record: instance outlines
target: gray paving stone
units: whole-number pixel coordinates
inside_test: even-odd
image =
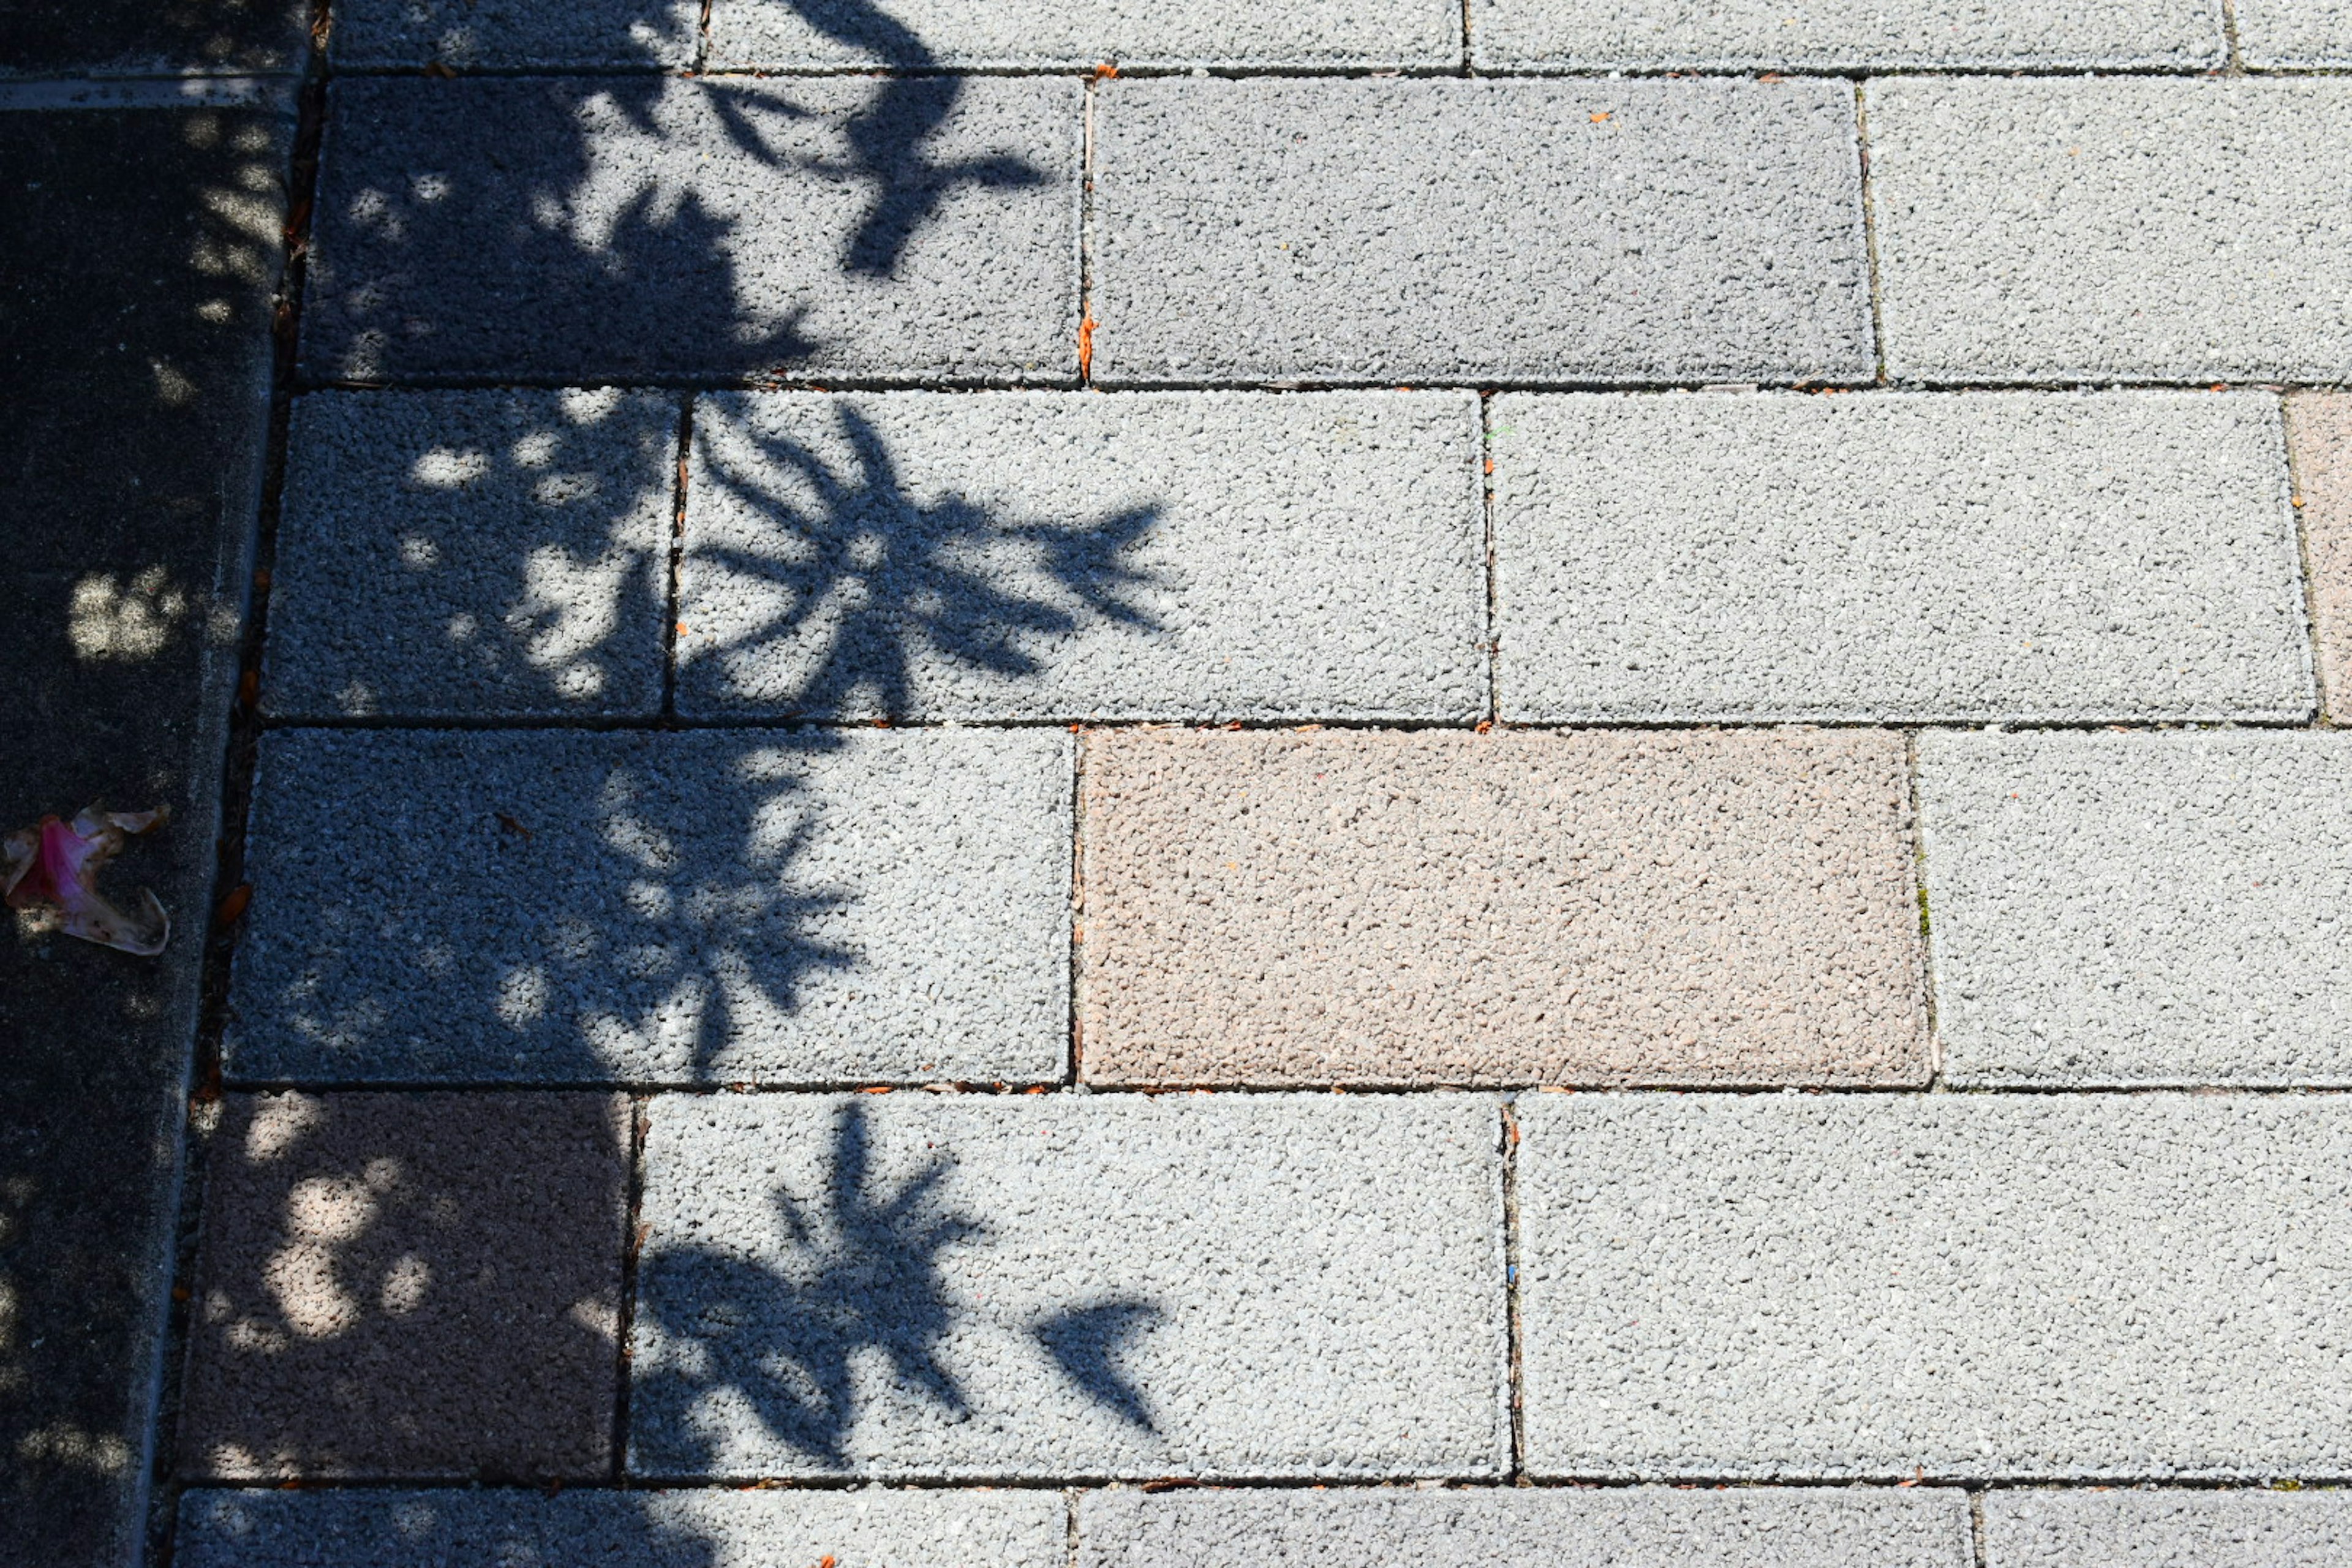
[[[2255,68],[2341,68],[2352,67],[2352,5],[2343,0],[2239,0],[2233,12],[2242,52],[2247,63]]]
[[[330,93],[302,363],[310,376],[380,381],[468,375],[583,381],[772,374],[1066,383],[1076,379],[1081,85],[1073,79],[945,77],[709,81],[612,77],[544,79],[344,79]]]
[[[669,1096],[652,1102],[646,1153],[645,1243],[633,1328],[630,1468],[644,1477],[859,1474],[877,1478],[1495,1477],[1507,1459],[1502,1226],[1497,1106],[1488,1096]]]
[[[263,745],[248,868],[255,893],[238,958],[226,1061],[233,1078],[263,1081],[470,1082],[1032,1080],[1060,1076],[1066,1051],[1071,738],[1055,731],[502,733],[278,731]]]
[[[2053,9],[2018,0],[1981,0],[1961,6],[1839,0],[1800,7],[1758,0],[1658,0],[1632,10],[1592,6],[1575,0],[1471,0],[1473,58],[1482,69],[1845,69],[1866,68],[2034,67],[2130,68],[2220,66],[2227,51],[2218,9],[2202,0],[2096,0]]]
[[[1483,525],[1475,398],[1469,394],[722,395],[698,399],[682,579],[679,704],[686,712],[987,718],[1309,718],[1471,720],[1485,710]]]
[[[1912,79],[1874,81],[1865,89],[1885,368],[1895,380],[1967,381],[2343,380],[2352,376],[2352,193],[2330,173],[2352,163],[2352,79]]]
[[[715,68],[1032,68],[1063,66],[1317,68],[1454,67],[1461,58],[1461,11],[1457,0],[1297,0],[1273,6],[1225,6],[1199,0],[994,0],[982,6],[961,0],[893,0],[886,13],[866,0],[713,0],[710,21],[710,62]]]
[[[1094,374],[1108,384],[1246,380],[1605,382],[1865,379],[1873,373],[1852,91],[1843,81],[1171,80],[1107,82],[1096,103]]]
[[[2277,401],[2259,394],[2101,394],[1507,395],[1492,404],[1499,713],[1522,721],[1741,719],[2307,719],[2315,702]]]
[[[2352,1494],[2341,1491],[2000,1491],[1988,1492],[1983,1500],[1987,1568],[2332,1568],[2352,1559]]]
[[[286,490],[273,574],[264,706],[274,716],[460,717],[654,714],[659,710],[679,408],[674,395],[571,390],[310,395],[297,403],[289,441]]]
[[[2341,1098],[2209,1094],[1803,1096],[1589,1094],[1521,1097],[1518,1178],[1527,1466],[1547,1477],[2084,1479],[2345,1474],[2352,1461],[2352,1373],[2340,1351],[2352,1324],[2352,1105]]]
[[[682,68],[694,64],[700,22],[700,0],[565,0],[560,6],[541,0],[339,0],[329,43],[336,65],[344,69],[418,67],[436,61],[457,67],[504,68]]]
[[[1066,1506],[1059,1493],[1037,1490],[572,1490],[551,1496],[516,1490],[190,1491],[182,1498],[176,1561],[189,1568],[541,1568],[591,1563],[608,1568],[795,1568],[829,1560],[842,1568],[1056,1568],[1066,1561]]]
[[[1954,1489],[1681,1490],[1658,1488],[1575,1489],[1502,1488],[1468,1490],[1201,1490],[1155,1495],[1122,1489],[1085,1494],[1079,1501],[1080,1568],[1181,1568],[1211,1563],[1222,1568],[1372,1568],[1375,1564],[1429,1563],[1457,1568],[1967,1568],[1972,1562],[1968,1499]]]
[[[2352,895],[2352,734],[2304,731],[1994,735],[1932,732],[1920,738],[1919,777],[1939,1025],[1948,1077],[1956,1083],[1993,1085],[2352,1084],[2352,973],[2342,962]]]

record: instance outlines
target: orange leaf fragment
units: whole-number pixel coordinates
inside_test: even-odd
[[[1079,327],[1077,344],[1078,367],[1082,380],[1090,377],[1093,340],[1097,322],[1090,313],[1083,318]]]

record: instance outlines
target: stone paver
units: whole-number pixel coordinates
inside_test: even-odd
[[[1990,0],[1962,7],[1864,0],[1837,0],[1798,6],[1754,0],[1658,0],[1630,10],[1594,6],[1573,0],[1471,0],[1473,58],[1485,69],[1570,68],[1845,70],[1862,68],[2084,68],[2219,67],[2227,52],[2218,10],[2197,0],[2099,0],[2052,9],[2019,0]]]
[[[1990,735],[1930,731],[1919,742],[1919,775],[1938,1016],[1947,1077],[1958,1084],[2352,1084],[2352,985],[2340,963],[2352,899],[2352,734],[2226,731],[2218,733]]]
[[[67,6],[29,0],[7,7],[7,49],[0,57],[0,77],[159,77],[229,72],[290,72],[300,69],[310,8],[303,0],[190,0],[159,6],[151,0],[87,0]]]
[[[1885,368],[1898,381],[2342,380],[2352,376],[2352,195],[2330,174],[2352,163],[2352,80],[2017,78],[1874,80],[1865,89]]]
[[[1902,737],[1879,731],[1702,733],[1231,732],[1119,731],[1090,736],[1085,771],[1081,1034],[1085,1076],[1103,1082],[1557,1082],[1921,1083],[1927,1068]]]
[[[2352,1328],[2352,1106],[2336,1098],[2155,1093],[2131,1095],[1729,1096],[1522,1096],[1518,1179],[1527,1466],[1537,1475],[1612,1477],[2249,1478],[2343,1473],[2352,1466],[2352,1379],[2337,1349]]]
[[[897,1095],[882,1097],[666,1097],[653,1101],[646,1152],[645,1245],[633,1338],[630,1468],[641,1477],[856,1474],[875,1478],[1493,1477],[1507,1460],[1499,1120],[1487,1097]]]
[[[922,1079],[1031,1080],[1059,1076],[1066,1052],[1071,739],[1058,731],[879,733],[279,732],[264,742],[248,868],[256,893],[236,973],[227,1070],[245,1080],[825,1083]]]
[[[628,1107],[619,1097],[582,1094],[230,1096],[209,1164],[200,1266],[192,1305],[185,1409],[180,1426],[182,1474],[208,1480],[388,1478],[594,1479],[608,1473],[616,1399]]]
[[[677,397],[654,392],[572,391],[313,394],[296,405],[273,583],[264,702],[274,716],[493,717],[658,713],[679,414]]]
[[[332,59],[341,69],[422,67],[430,61],[460,68],[686,68],[694,63],[702,8],[699,0],[567,0],[560,6],[529,0],[338,0],[331,39]]]
[[[2233,12],[2240,46],[2247,63],[2255,68],[2341,68],[2352,66],[2352,6],[2344,0],[2239,0]]]
[[[1499,714],[1513,721],[2307,719],[2315,702],[2276,399],[2255,394],[2167,393],[1503,396],[1491,405]]]
[[[1239,7],[1193,0],[894,0],[886,12],[862,0],[714,0],[710,15],[710,63],[714,68],[877,68],[1089,67],[1108,63],[1125,67],[1372,68],[1452,68],[1461,60],[1461,9],[1456,0],[1299,0],[1276,6]]]
[[[1478,418],[1471,394],[720,395],[698,398],[681,587],[680,705],[686,712],[994,720],[1045,718],[1309,718],[1472,720],[1486,707],[1483,510],[1477,477]]]
[[[2352,1495],[2344,1492],[2000,1490],[1984,1497],[1985,1568],[2329,1568],[2352,1557]]]
[[[2338,721],[2352,712],[2352,395],[2305,394],[2287,399],[2287,422],[2309,584],[2309,600],[2322,691],[2332,716]]]
[[[1972,1561],[1967,1498],[1952,1490],[1832,1489],[1692,1491],[1643,1488],[1617,1489],[1347,1490],[1196,1491],[1154,1495],[1124,1489],[1087,1493],[1079,1500],[1079,1568],[1181,1568],[1210,1563],[1223,1568],[1305,1568],[1308,1564],[1442,1563],[1462,1568],[1749,1568],[1761,1563],[1822,1568],[1966,1568]]]
[[[1061,1568],[1066,1561],[1066,1503],[1055,1491],[832,1490],[565,1491],[553,1497],[527,1492],[378,1489],[299,1493],[191,1491],[182,1499],[178,1562],[186,1568],[502,1568],[593,1563],[603,1568],[797,1568],[829,1561],[840,1568]]]
[[[968,381],[1067,382],[1076,378],[1081,85],[1070,79],[807,79],[787,83],[604,78],[494,79],[345,79],[331,93],[303,332],[303,368],[314,377],[398,380],[463,375],[610,380],[772,374]]]
[[[1843,81],[1177,80],[1107,82],[1096,105],[1094,374],[1118,384],[1278,380],[1607,382],[1867,379],[1872,363],[1852,90]]]

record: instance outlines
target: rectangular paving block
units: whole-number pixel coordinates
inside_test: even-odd
[[[675,395],[579,390],[312,394],[297,402],[289,440],[286,488],[273,572],[263,705],[273,717],[392,716],[418,718],[655,715],[660,711],[679,409]]]
[[[2345,68],[2352,66],[2352,6],[2344,0],[2238,0],[2233,14],[2240,47],[2247,64],[2255,68]]]
[[[247,1481],[327,1479],[581,1479],[609,1474],[616,1402],[630,1106],[620,1096],[572,1093],[440,1094],[230,1095],[206,1163],[199,1269],[191,1307],[179,1469],[189,1479]]]
[[[2352,192],[2332,174],[2352,162],[2352,80],[2123,78],[1911,78],[1873,81],[1864,89],[1885,371],[1897,381],[2338,381],[2352,377]]]
[[[2332,1568],[2352,1559],[2352,1494],[2339,1490],[2289,1492],[2264,1490],[1993,1490],[1983,1497],[1985,1568]]]
[[[192,1490],[181,1498],[175,1562],[186,1568],[545,1568],[593,1563],[599,1568],[804,1568],[829,1561],[840,1568],[1062,1568],[1067,1560],[1066,1503],[1048,1490],[565,1490],[555,1496],[520,1490],[369,1490],[286,1492]]]
[[[1374,1568],[1381,1564],[1427,1563],[1470,1568],[1746,1568],[1764,1563],[1818,1568],[1972,1568],[1968,1497],[1949,1489],[1332,1489],[1194,1490],[1155,1495],[1124,1489],[1086,1493],[1078,1500],[1079,1568]]]
[[[1917,753],[1939,1029],[1947,1077],[1955,1083],[1995,1085],[2352,1085],[2352,983],[2341,957],[2352,927],[2352,734],[2324,731],[2158,733],[1923,734]]]
[[[1277,6],[1232,6],[1191,0],[998,0],[979,6],[963,0],[893,0],[886,11],[866,0],[714,0],[710,11],[710,65],[715,68],[1003,68],[1091,66],[1335,68],[1456,67],[1461,59],[1461,9],[1457,0],[1293,0]]]
[[[1902,738],[1885,731],[1469,733],[1107,731],[1089,736],[1084,775],[1080,1016],[1084,1077],[1118,1083],[1922,1083],[1928,1068]]]
[[[1106,82],[1095,106],[1093,374],[1107,384],[1187,384],[1223,380],[1606,382],[1867,380],[1873,367],[1852,88],[1841,81],[1171,80]]]
[[[2137,392],[2089,395],[2034,393],[1498,396],[1491,406],[1498,714],[1512,721],[2296,719],[2314,711],[2301,581],[2276,400],[2257,394]]]
[[[755,375],[1066,383],[1076,379],[1082,85],[1072,79],[946,77],[720,81],[611,76],[527,79],[344,79],[332,88],[320,164],[316,251],[309,274],[302,368],[311,378],[399,381],[462,376],[593,381]]]
[[[338,0],[328,44],[339,69],[418,68],[432,62],[459,68],[548,69],[589,68],[684,69],[695,64],[702,6],[699,0],[566,0],[561,6],[530,0]]]
[[[2301,394],[2287,399],[2287,427],[2308,580],[2309,603],[2322,691],[2330,714],[2339,720],[2352,712],[2352,395],[2341,394]]]
[[[719,395],[698,398],[681,582],[679,704],[688,713],[947,719],[1295,718],[1472,720],[1486,708],[1484,525],[1475,396],[1462,394],[1075,394]]]
[[[1990,0],[1964,6],[1838,0],[1798,5],[1751,0],[1658,0],[1622,10],[1570,0],[1471,0],[1470,17],[1474,59],[1481,69],[1849,70],[1868,68],[2093,68],[2220,67],[2228,52],[2219,11],[2200,0],[2096,0],[2053,9],[2021,0]]]
[[[788,1084],[1055,1079],[1066,1058],[1071,739],[1055,731],[529,732],[276,732],[263,742],[248,860],[254,897],[236,964],[226,1058],[232,1078],[265,1081],[769,1082]]]
[[[920,1479],[1495,1477],[1507,1461],[1499,1108],[1487,1097],[901,1095],[672,1097],[653,1101],[645,1154],[644,1243],[632,1342],[629,1469],[646,1478],[810,1476]]]
[[[2352,1449],[2352,1374],[2339,1351],[2352,1325],[2352,1106],[2340,1097],[2158,1093],[2119,1095],[1757,1096],[1591,1094],[1521,1096],[1517,1189],[1527,1468],[1545,1478],[2235,1479],[2346,1472]]]

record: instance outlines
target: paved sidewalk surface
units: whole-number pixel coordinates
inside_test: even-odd
[[[28,642],[15,816],[165,796],[194,825],[158,871],[182,933],[163,967],[22,940],[0,1007],[26,1040],[0,1230],[0,1426],[52,1562],[209,1568],[1106,1568],[1531,1563],[1570,1568],[2323,1568],[2352,1560],[2352,43],[2336,0],[1928,4],[1390,0],[1261,6],[1126,0],[335,0],[293,11],[191,0],[187,19],[46,20],[0,84],[12,252],[81,256],[26,298],[84,314],[33,343],[10,500],[39,519],[7,588]],[[132,163],[179,182],[137,222],[89,216]]]

